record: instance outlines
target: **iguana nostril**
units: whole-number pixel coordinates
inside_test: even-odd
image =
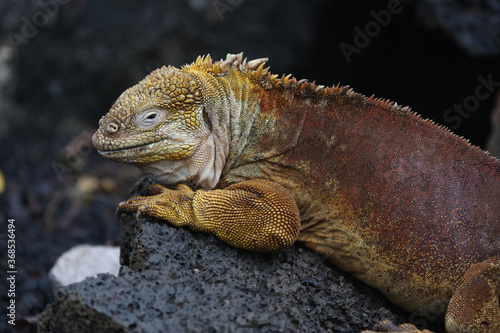
[[[110,133],[114,133],[118,131],[119,127],[116,123],[109,123],[106,127],[107,131]]]

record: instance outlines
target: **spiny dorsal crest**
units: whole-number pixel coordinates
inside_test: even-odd
[[[237,54],[227,54],[226,59],[222,59],[214,63],[210,55],[200,56],[192,63],[183,67],[184,70],[192,70],[190,69],[204,70],[215,75],[223,75],[228,73],[232,70],[244,71],[253,76],[263,79],[271,80],[272,83],[276,85],[288,83],[291,75],[283,76],[282,80],[277,79],[278,75],[270,74],[269,67],[265,68],[263,67],[268,60],[268,58],[261,58],[248,61],[247,58],[243,59],[243,53]]]
[[[271,74],[269,71],[270,67],[264,67],[269,58],[260,58],[248,61],[247,58],[243,58],[243,54],[242,52],[238,54],[227,54],[226,59],[221,59],[220,61],[214,62],[209,54],[205,56],[200,56],[192,63],[183,67],[183,69],[202,69],[207,71],[216,75],[222,75],[228,73],[232,70],[236,69],[240,71],[245,71],[254,76],[269,80],[270,81],[277,86],[281,85],[286,86],[290,84],[303,91],[306,90],[311,90],[317,92],[326,92],[325,86],[321,85],[316,85],[315,82],[310,83],[305,79],[297,81],[291,74],[283,75],[279,80],[277,74]],[[330,88],[332,92],[339,90],[339,86]]]
[[[247,58],[243,58],[243,52],[236,54],[227,54],[226,58],[219,61],[214,62],[209,54],[205,56],[199,56],[193,63],[183,66],[183,70],[203,70],[214,75],[223,75],[228,73],[232,70],[238,70],[246,73],[258,79],[263,87],[267,89],[278,87],[285,87],[294,90],[296,94],[322,96],[326,97],[335,95],[340,96],[344,95],[348,97],[365,99],[368,102],[373,103],[379,106],[405,112],[410,112],[410,107],[402,107],[389,100],[379,99],[372,96],[369,98],[362,94],[357,93],[349,86],[340,86],[340,84],[330,87],[326,87],[322,85],[318,85],[314,82],[310,82],[306,79],[298,80],[290,74],[284,75],[278,79],[278,75],[270,73],[270,67],[264,68],[268,58],[260,58],[248,61]]]

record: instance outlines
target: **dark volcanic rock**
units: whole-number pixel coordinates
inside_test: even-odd
[[[54,303],[49,306],[39,322],[39,332],[119,332],[123,331],[132,332],[186,331],[193,332],[289,332],[293,331],[316,332],[353,332],[375,327],[376,322],[386,318],[395,319],[396,315],[386,308],[390,306],[379,293],[347,276],[325,262],[321,257],[297,245],[285,251],[269,254],[258,254],[232,248],[210,235],[192,232],[183,228],[177,229],[158,221],[128,214],[119,214],[128,237],[122,245],[122,262],[126,262],[130,267],[122,267],[119,276],[102,275],[68,287],[59,292]]]

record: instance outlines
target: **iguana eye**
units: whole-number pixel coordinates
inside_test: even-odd
[[[161,122],[164,118],[165,112],[161,110],[151,110],[144,112],[136,116],[135,122],[137,127],[142,128],[147,128],[155,126]]]
[[[143,123],[146,125],[149,124],[153,124],[157,118],[158,116],[158,112],[156,111],[151,111],[153,112],[148,112],[144,115],[143,119]]]

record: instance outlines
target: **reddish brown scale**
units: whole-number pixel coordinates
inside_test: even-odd
[[[284,157],[271,160],[287,167],[279,170],[280,176],[274,176],[263,167],[266,176],[291,189],[302,213],[307,212],[312,202],[319,202],[323,208],[313,219],[303,218],[303,231],[299,237],[308,245],[328,255],[333,262],[379,288],[387,288],[388,281],[376,280],[374,276],[385,274],[376,266],[389,267],[391,281],[407,290],[387,290],[388,296],[407,309],[419,310],[420,304],[415,298],[450,298],[451,290],[442,285],[455,286],[464,272],[473,263],[500,256],[500,206],[496,198],[500,198],[500,162],[463,139],[405,109],[394,107],[390,102],[348,93],[345,89],[335,87],[325,100],[304,89],[302,84],[295,92],[293,101],[286,97],[286,89],[258,90],[262,114],[274,113],[276,131],[262,133],[259,142],[260,151],[273,150],[282,152]],[[371,261],[369,271],[361,270],[350,261],[322,249],[332,245],[322,243],[332,239],[320,240],[316,229],[329,230],[346,229],[355,232],[363,241],[363,263]],[[425,295],[416,292],[412,285],[419,288]]]

